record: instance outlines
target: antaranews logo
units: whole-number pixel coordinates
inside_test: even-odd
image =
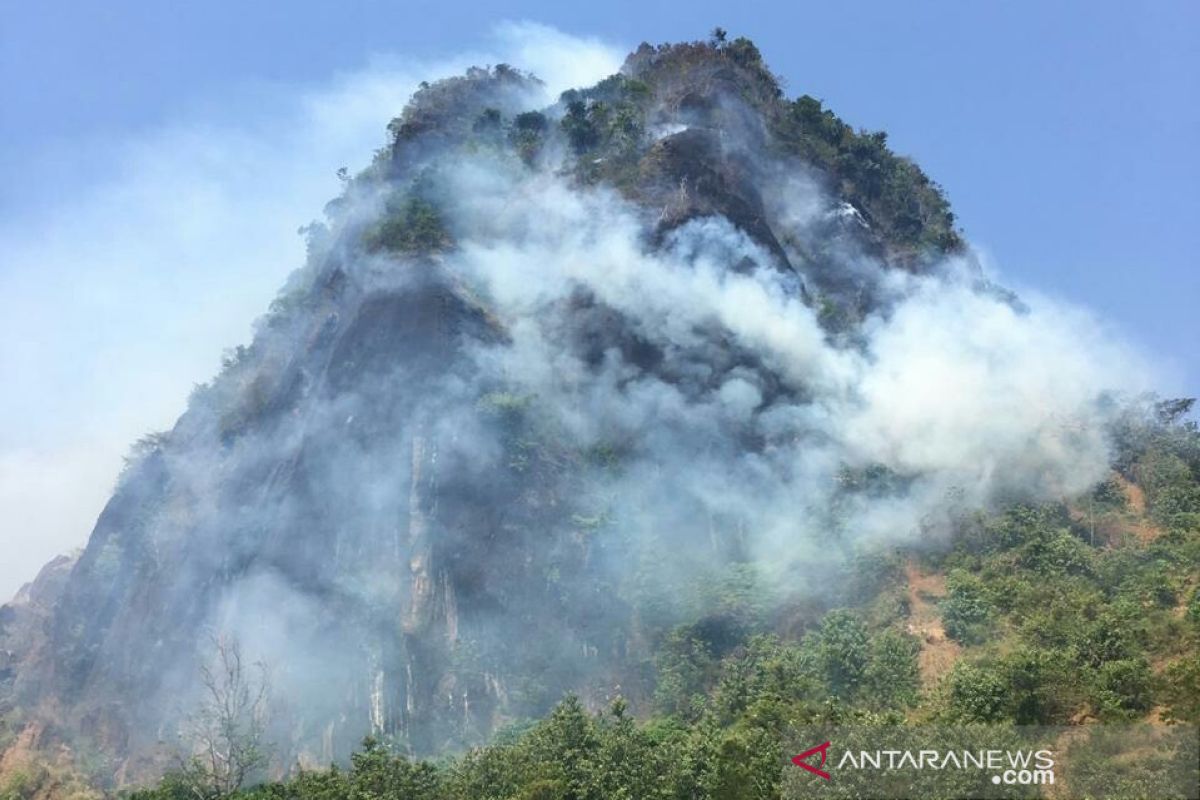
[[[787,730],[780,754],[781,796],[785,800],[810,800],[815,797],[926,798],[1036,798],[1051,793],[1057,798],[1123,799],[1132,796],[1200,799],[1200,729],[1192,725],[1130,725],[1026,726],[972,724],[953,726],[863,724],[859,725],[800,725]]]
[[[991,773],[991,783],[998,785],[1053,785],[1055,780],[1053,751],[1047,749],[987,750],[877,749],[873,750],[844,751],[833,769],[842,770],[985,770]],[[791,758],[793,764],[826,780],[832,780],[831,774],[824,769],[832,743],[828,740]],[[819,755],[820,763],[815,766],[808,759]]]
[[[827,741],[822,744],[807,750],[795,756],[791,759],[792,763],[827,780],[831,779],[830,774],[818,768],[813,766],[807,762],[808,758],[818,753],[820,754],[820,762],[819,766],[824,766],[826,761],[828,748],[832,745],[830,741]]]

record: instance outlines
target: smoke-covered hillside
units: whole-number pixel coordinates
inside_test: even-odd
[[[482,744],[508,722],[545,715],[568,691],[597,709],[622,696],[640,713],[662,698],[661,652],[679,626],[693,626],[718,658],[756,631],[798,636],[830,608],[859,602],[880,586],[870,565],[891,552],[945,547],[977,512],[1080,498],[1107,479],[1131,416],[1125,400],[1147,387],[1143,366],[1084,313],[1036,297],[1019,298],[990,281],[971,254],[939,187],[875,133],[856,132],[811,97],[787,98],[748,40],[640,47],[617,75],[544,106],[537,78],[503,64],[423,87],[390,126],[388,142],[306,231],[310,254],[260,322],[253,341],[228,355],[223,372],[197,389],[174,428],[142,439],[78,561],[56,565],[0,618],[0,705],[11,740],[42,753],[64,746],[113,786],[160,773],[204,694],[200,669],[213,658],[213,639],[237,643],[246,662],[262,662],[270,676],[265,718],[273,772],[344,760],[367,732],[420,756]]]

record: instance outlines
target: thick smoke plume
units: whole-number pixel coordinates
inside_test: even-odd
[[[102,517],[62,604],[55,688],[26,679],[28,694],[120,694],[136,731],[170,729],[175,707],[193,697],[203,630],[236,637],[248,658],[270,664],[281,763],[341,757],[367,729],[399,738],[419,753],[480,741],[507,718],[541,713],[570,688],[590,697],[647,696],[646,645],[674,625],[713,614],[751,625],[729,609],[727,586],[756,609],[823,592],[856,556],[942,540],[968,513],[1015,500],[1044,501],[1080,494],[1105,476],[1119,396],[1149,383],[1139,359],[1086,314],[1040,297],[1016,298],[984,274],[966,247],[947,247],[904,262],[871,245],[877,225],[798,159],[772,148],[755,82],[728,88],[740,52],[696,46],[692,77],[650,80],[633,61],[613,84],[642,97],[643,118],[620,121],[620,145],[598,152],[570,133],[590,107],[575,94],[545,108],[544,86],[505,66],[423,90],[392,127],[394,140],[329,208],[327,223],[309,227],[309,263],[292,277],[249,346],[232,353],[221,376],[198,390],[173,430],[147,440]],[[621,157],[614,180],[595,179]]]
[[[470,65],[512,61],[547,77],[543,102],[552,102],[561,90],[600,79],[618,68],[623,53],[597,40],[522,21],[500,25],[480,49],[431,59],[378,55],[359,68],[312,86],[255,86],[201,103],[189,114],[113,142],[107,138],[71,142],[50,152],[45,160],[61,166],[62,178],[23,188],[29,209],[0,220],[0,383],[0,526],[7,550],[0,562],[0,599],[7,600],[53,556],[81,547],[111,491],[129,443],[146,431],[169,426],[184,408],[189,389],[219,366],[221,351],[247,341],[252,323],[305,252],[296,230],[337,191],[336,169],[363,165],[378,145],[389,114],[402,107],[421,82],[463,73]]]
[[[1105,476],[1110,458],[1105,431],[1117,396],[1147,377],[1137,357],[1083,312],[1040,298],[1019,302],[983,280],[973,262],[953,257],[920,276],[888,269],[863,254],[842,254],[877,297],[877,306],[849,342],[831,337],[789,273],[768,252],[722,217],[700,218],[675,230],[660,247],[647,246],[647,213],[607,189],[582,189],[548,170],[533,173],[502,161],[478,159],[444,173],[458,248],[435,267],[450,280],[462,280],[494,314],[507,335],[503,343],[475,348],[474,398],[503,383],[585,447],[618,443],[629,455],[611,491],[628,509],[621,522],[651,535],[679,536],[679,546],[700,542],[701,532],[678,521],[707,515],[743,519],[752,552],[764,567],[821,545],[837,531],[838,538],[896,544],[938,534],[952,515],[1017,498],[1035,502],[1077,495]],[[591,297],[613,312],[655,356],[652,370],[613,347],[581,354],[568,335],[582,313],[572,299]],[[785,164],[762,164],[759,172],[779,178],[774,213],[802,231],[818,228],[841,209]],[[844,498],[847,472],[882,468],[897,478],[886,492]],[[501,457],[485,445],[471,459],[477,464]]]
[[[942,539],[967,513],[1014,500],[1036,502],[1078,495],[1103,478],[1110,462],[1107,429],[1120,395],[1147,378],[1137,357],[1086,314],[1039,297],[1018,300],[984,277],[970,254],[948,257],[917,274],[890,267],[856,246],[847,231],[864,224],[794,164],[758,161],[769,218],[800,242],[823,238],[835,243],[829,257],[872,303],[849,330],[831,331],[810,295],[827,277],[794,270],[724,216],[701,216],[659,235],[655,210],[563,174],[565,151],[532,168],[507,150],[485,151],[426,161],[419,179],[454,244],[436,256],[346,255],[334,244],[328,251],[356,304],[399,295],[442,304],[441,286],[464,307],[459,354],[418,368],[430,344],[414,331],[386,344],[402,367],[382,367],[348,391],[306,402],[299,421],[237,445],[267,463],[287,462],[306,436],[329,437],[315,475],[328,515],[355,537],[396,536],[396,552],[411,552],[415,495],[397,498],[397,487],[419,486],[416,461],[390,431],[359,429],[382,405],[402,410],[403,425],[437,447],[438,507],[476,503],[482,515],[504,517],[515,500],[496,480],[513,470],[551,480],[523,460],[583,458],[563,526],[590,540],[586,580],[613,590],[628,603],[596,603],[588,617],[551,626],[574,638],[549,660],[520,668],[587,677],[615,632],[627,629],[629,604],[664,625],[706,612],[713,585],[729,580],[731,565],[747,571],[762,596],[782,598],[827,590],[814,571],[832,574],[852,555]],[[320,692],[359,671],[323,654],[356,650],[354,638],[310,633],[320,602],[269,572],[252,570],[229,590],[220,625],[237,630],[268,662],[290,664],[285,691],[303,705],[344,703]],[[470,624],[457,620],[466,590],[438,591],[436,615],[452,639],[478,647],[485,664],[504,641],[529,635],[513,620],[527,581],[555,580],[508,563],[517,553],[489,547],[480,528],[438,525],[432,508],[430,530],[445,558],[490,559],[478,571],[519,574],[502,603],[476,603]],[[406,616],[416,595],[397,593],[395,573],[374,563],[339,575],[338,591]],[[411,190],[404,180],[348,191],[342,229],[371,224],[392,192]],[[497,523],[502,531],[533,524],[519,533],[534,551],[556,547],[544,519]],[[277,530],[289,510],[268,505],[258,526]],[[387,702],[374,700],[372,722],[387,730]],[[187,464],[207,480],[216,473],[188,452]],[[216,525],[246,528],[246,507]],[[404,581],[441,581],[421,564]],[[601,468],[586,461],[590,453],[610,459]]]

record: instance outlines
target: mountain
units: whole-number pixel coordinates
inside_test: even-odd
[[[174,428],[140,440],[82,555],[54,562],[0,616],[0,700],[10,747],[113,788],[157,777],[183,749],[218,651],[261,665],[268,676],[262,718],[272,774],[346,761],[368,732],[417,757],[481,746],[509,724],[547,714],[570,692],[588,709],[629,702],[638,714],[665,707],[687,717],[689,647],[715,664],[764,631],[796,641],[835,608],[885,600],[907,562],[914,587],[929,569],[895,554],[928,552],[992,528],[971,521],[1025,503],[1076,503],[1107,481],[1131,412],[1120,400],[1129,360],[1064,309],[1026,303],[987,279],[963,239],[941,190],[878,133],[856,132],[810,96],[789,101],[750,41],[710,41],[637,49],[614,77],[546,103],[539,80],[504,64],[424,86],[389,127],[390,142],[305,231],[309,256],[258,324],[252,343],[228,353],[222,373],[196,390]],[[915,666],[930,615],[917,592],[888,624],[911,626],[897,652]],[[1071,556],[1083,544],[1047,543]]]

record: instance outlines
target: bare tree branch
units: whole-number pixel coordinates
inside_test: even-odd
[[[233,795],[253,773],[266,765],[268,757],[264,740],[269,690],[269,681],[265,665],[258,661],[246,668],[238,642],[226,636],[212,636],[214,654],[211,661],[201,667],[200,674],[203,691],[201,701],[185,723],[184,735],[190,755],[180,772],[196,800],[215,800]]]

